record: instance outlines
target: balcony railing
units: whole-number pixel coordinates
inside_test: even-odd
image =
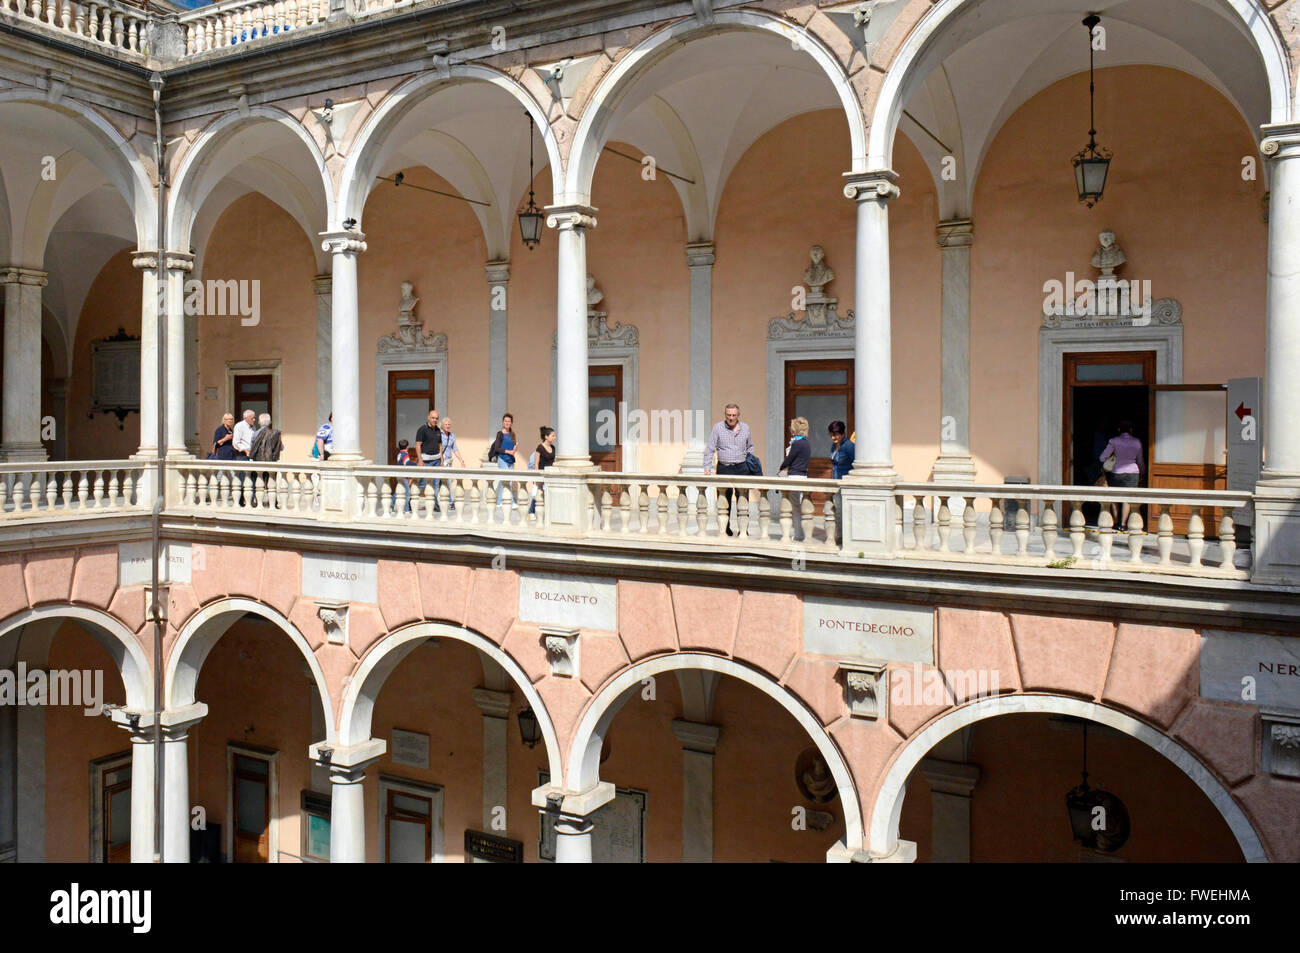
[[[130,60],[142,60],[147,55],[149,15],[138,8],[108,0],[0,0],[0,16],[20,26],[77,38],[106,49],[110,49]]]
[[[347,524],[388,533],[581,539],[617,546],[857,558],[858,552],[842,552],[840,483],[831,480],[456,468],[421,468],[339,464],[256,463],[179,460],[167,462],[166,513],[256,523],[272,517],[278,523]],[[1142,573],[1248,580],[1252,568],[1251,550],[1237,544],[1232,512],[1251,503],[1249,492],[1057,486],[910,483],[895,485],[892,558],[941,568],[946,563],[967,568],[1029,566],[1072,572]],[[146,512],[152,507],[153,464],[143,460],[0,465],[0,525]],[[577,491],[587,510],[578,525],[561,524],[548,513],[548,496],[559,483]]]

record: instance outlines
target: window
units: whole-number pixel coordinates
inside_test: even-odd
[[[302,836],[301,859],[305,862],[328,862],[330,843],[330,818],[331,800],[329,796],[310,791],[302,791],[301,796],[302,801],[301,820]]]
[[[442,861],[443,809],[443,792],[441,787],[381,775],[379,792],[380,814],[380,861],[387,863],[427,863]]]

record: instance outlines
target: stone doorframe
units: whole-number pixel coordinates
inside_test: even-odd
[[[443,416],[447,414],[448,386],[447,378],[449,360],[445,337],[440,335],[442,347],[381,351],[376,356],[376,405],[375,464],[386,465],[389,455],[387,444],[388,430],[388,391],[390,371],[415,370],[432,371],[434,375],[434,396],[435,406]]]
[[[856,353],[853,326],[819,333],[808,331],[794,333],[776,326],[782,319],[775,319],[770,326],[767,344],[766,379],[767,404],[766,409],[767,430],[763,460],[764,476],[776,475],[778,465],[784,457],[785,438],[788,422],[784,418],[785,392],[785,366],[788,361],[831,359],[854,359]],[[709,426],[721,417],[721,408],[713,408]]]
[[[1165,325],[1104,327],[1041,327],[1039,334],[1038,403],[1038,460],[1036,482],[1049,485],[1060,484],[1062,472],[1064,354],[1069,353],[1118,351],[1154,351],[1156,355],[1156,384],[1182,384],[1183,350],[1183,329],[1181,323]]]
[[[626,404],[628,413],[639,407],[638,345],[592,344],[589,339],[587,366],[617,365],[622,367],[623,393],[620,401]],[[639,472],[639,441],[623,445],[623,472]],[[551,351],[551,409],[558,408],[558,385],[557,350],[554,342]],[[523,456],[526,464],[527,455],[532,453],[531,433],[528,433],[529,440],[524,442],[529,446],[528,453]],[[558,428],[558,422],[551,420],[547,424]],[[623,427],[620,419],[618,426]]]

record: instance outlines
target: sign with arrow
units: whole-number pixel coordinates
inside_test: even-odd
[[[1253,491],[1262,469],[1262,379],[1257,377],[1228,380],[1227,398],[1228,415],[1227,424],[1227,472],[1226,489]]]

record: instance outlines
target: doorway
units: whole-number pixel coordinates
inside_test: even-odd
[[[234,413],[238,421],[245,410],[252,410],[259,416],[264,413],[271,415],[272,420],[276,420],[273,404],[273,379],[271,374],[241,374],[234,377]]]
[[[594,365],[589,367],[588,403],[589,407],[589,453],[594,464],[605,472],[621,472],[623,467],[623,453],[619,405],[623,398],[623,365]],[[614,427],[611,440],[608,425],[600,426],[609,419],[608,414],[613,414]]]
[[[1151,421],[1151,389],[1155,384],[1155,351],[1068,353],[1064,356],[1063,484],[1093,486],[1103,473],[1100,457],[1121,422],[1131,422],[1133,435],[1142,442],[1145,456],[1150,447]],[[1144,459],[1143,486],[1149,474],[1149,460]]]
[[[435,372],[431,370],[393,370],[388,372],[388,433],[386,458],[389,465],[397,465],[397,442],[401,439],[408,440],[413,454],[416,431],[426,423],[429,412],[435,407]]]
[[[269,861],[270,845],[270,762],[260,758],[237,754],[233,758],[233,774],[231,779],[234,820],[234,863],[265,863]]]
[[[811,457],[809,464],[809,478],[829,479],[832,475],[832,445],[828,431],[831,422],[837,419],[846,423],[846,437],[855,432],[854,415],[854,360],[850,358],[785,361],[784,416],[777,425],[781,431],[779,445],[783,448],[790,443],[789,424],[796,416],[808,419]],[[779,458],[771,462],[771,475],[775,475],[780,462]]]

